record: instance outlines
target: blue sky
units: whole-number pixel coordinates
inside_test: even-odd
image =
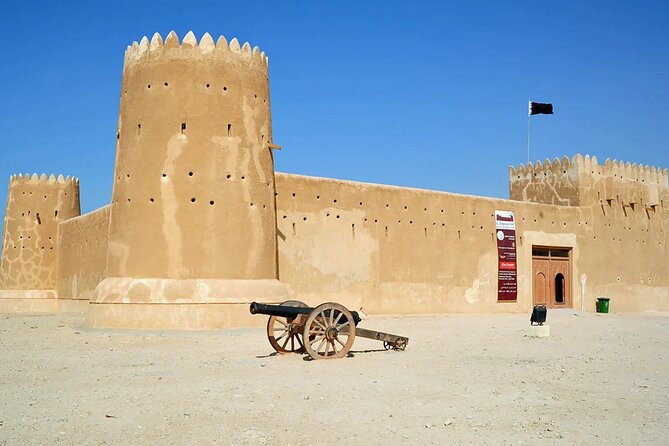
[[[0,102],[0,191],[6,191],[9,174],[33,171],[78,176],[81,180],[82,211],[87,212],[110,202],[123,55],[127,44],[158,31],[164,36],[173,29],[182,37],[191,29],[199,38],[205,31],[260,46],[269,55],[274,141],[285,149],[275,155],[277,171],[433,189],[504,198],[508,197],[508,166],[527,161],[527,98],[554,103],[556,115],[532,118],[532,160],[584,153],[669,168],[669,1],[599,2],[443,1],[284,1],[182,1],[140,2],[4,2],[0,18],[3,37],[0,46],[2,98]]]

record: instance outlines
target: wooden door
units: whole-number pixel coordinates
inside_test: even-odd
[[[533,261],[533,299],[534,305],[545,305],[550,306],[550,290],[548,276],[549,278],[549,268],[550,264],[548,259],[543,259],[535,258]]]

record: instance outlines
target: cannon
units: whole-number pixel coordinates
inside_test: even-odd
[[[341,304],[329,302],[312,308],[300,301],[290,300],[278,305],[265,304],[254,302],[250,304],[250,314],[261,314],[269,316],[267,327],[267,337],[273,348],[280,354],[293,353],[307,353],[312,359],[334,359],[346,356],[351,348],[356,336],[371,339],[382,341],[385,349],[404,351],[408,343],[409,338],[356,327],[361,320],[357,312],[349,310]]]

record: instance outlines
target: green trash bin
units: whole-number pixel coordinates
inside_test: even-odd
[[[609,303],[610,299],[611,298],[601,297],[597,299],[596,308],[597,313],[609,313]]]

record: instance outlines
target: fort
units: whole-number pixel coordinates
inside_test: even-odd
[[[191,31],[181,41],[173,31],[163,40],[159,34],[132,44],[125,52],[111,204],[81,216],[78,179],[21,173],[10,180],[3,234],[0,276],[0,313],[85,311],[90,327],[200,329],[248,326],[264,322],[248,315],[248,303],[255,300],[276,303],[294,298],[312,305],[331,300],[368,314],[473,313],[529,313],[534,304],[594,311],[597,297],[610,297],[612,311],[669,310],[669,254],[666,231],[669,226],[669,190],[667,169],[579,155],[509,168],[509,200],[279,173],[274,171],[272,130],[267,56],[257,47],[205,34],[198,42]]]

